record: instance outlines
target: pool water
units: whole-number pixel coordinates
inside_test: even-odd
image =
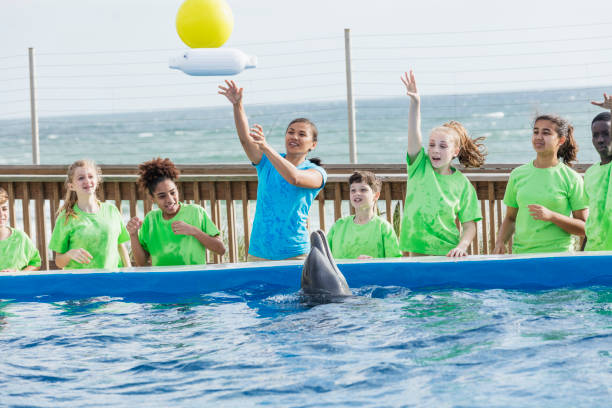
[[[227,292],[206,294],[177,303],[130,303],[118,298],[93,298],[76,301],[44,302],[3,302],[0,306],[0,396],[1,406],[69,407],[126,406],[231,406],[334,407],[377,406],[486,407],[610,407],[612,376],[612,287],[535,291],[491,290],[428,290],[416,292],[397,287],[364,287],[352,290],[355,296],[315,306],[298,293],[268,285],[253,285]]]

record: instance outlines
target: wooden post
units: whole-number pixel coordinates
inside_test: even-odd
[[[29,71],[30,93],[31,122],[32,146],[32,163],[36,165],[40,164],[39,137],[39,129],[37,115],[36,97],[35,80],[34,52],[34,48],[28,48],[29,60]]]
[[[351,52],[350,29],[346,28],[344,30],[345,44],[345,58],[346,72],[347,94],[348,124],[349,149],[350,161],[352,164],[357,163],[356,132],[355,110],[355,106],[352,83]]]

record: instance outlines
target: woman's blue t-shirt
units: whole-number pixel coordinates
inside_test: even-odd
[[[256,209],[250,241],[249,254],[258,257],[273,260],[286,259],[308,253],[310,248],[310,243],[307,224],[309,209],[314,199],[325,184],[327,175],[324,169],[307,160],[296,166],[298,170],[314,169],[320,172],[324,180],[320,187],[314,189],[298,187],[288,183],[276,169],[264,154],[260,162],[255,166],[258,174],[258,184]]]

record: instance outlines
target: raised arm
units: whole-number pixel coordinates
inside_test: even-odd
[[[242,146],[247,156],[252,163],[257,164],[261,161],[263,153],[259,148],[258,145],[253,142],[249,136],[249,128],[248,121],[242,102],[243,88],[238,88],[234,81],[229,81],[225,81],[227,87],[219,85],[220,90],[218,93],[225,96],[232,104],[236,129]]]
[[[411,162],[415,160],[422,147],[422,142],[420,112],[420,96],[417,89],[414,75],[412,69],[409,74],[405,73],[401,79],[406,87],[407,94],[410,98],[410,106],[408,122],[408,147],[407,151]]]

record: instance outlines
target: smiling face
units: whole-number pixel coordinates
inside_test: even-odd
[[[592,132],[592,142],[594,147],[599,154],[602,162],[610,162],[612,158],[612,136],[610,133],[610,121],[597,121],[592,124],[591,128]]]
[[[308,123],[300,122],[294,122],[288,128],[285,137],[286,150],[288,154],[307,154],[308,152],[316,147],[317,143],[314,139],[313,133],[311,127]]]
[[[350,204],[354,207],[356,211],[363,210],[367,210],[373,207],[380,194],[379,192],[375,193],[372,189],[367,183],[359,182],[355,182],[350,185]]]
[[[557,131],[556,125],[551,121],[542,119],[535,122],[532,135],[532,145],[537,154],[556,154],[559,148],[565,141],[565,137],[560,137]]]
[[[69,190],[77,192],[77,196],[82,196],[95,195],[98,184],[98,175],[96,170],[90,166],[84,166],[75,168],[71,181],[68,185]]]
[[[428,145],[427,152],[428,156],[433,167],[438,170],[444,170],[449,168],[452,159],[458,155],[460,148],[458,145],[458,134],[456,138],[454,132],[451,128],[447,131],[440,128],[436,128],[431,132]]]
[[[163,213],[166,218],[170,218],[176,214],[180,210],[178,189],[175,183],[169,179],[165,179],[157,184],[152,195],[154,200]]]

